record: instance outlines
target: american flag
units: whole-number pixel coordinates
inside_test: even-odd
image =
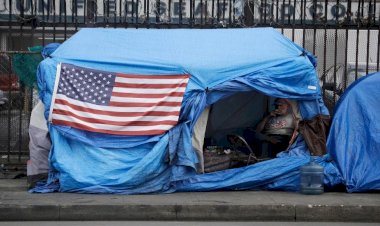
[[[177,124],[183,96],[188,82],[189,74],[161,75],[147,75],[125,74],[109,72],[91,69],[63,63],[57,66],[57,74],[49,120],[52,124],[68,126],[83,130],[101,133],[120,135],[156,135],[164,133]]]

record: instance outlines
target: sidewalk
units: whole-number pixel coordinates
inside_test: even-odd
[[[99,220],[103,221],[114,220],[152,220],[163,221],[167,220],[180,221],[334,221],[367,222],[380,222],[380,193],[360,193],[354,194],[330,192],[314,196],[288,192],[248,191],[201,192],[143,195],[107,195],[63,193],[31,194],[26,191],[26,179],[0,179],[0,221],[23,220],[48,220],[52,221],[67,220]]]

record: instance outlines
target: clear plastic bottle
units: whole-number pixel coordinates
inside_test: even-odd
[[[311,161],[307,164],[301,167],[300,172],[300,192],[304,194],[314,195],[321,194],[324,192],[323,180],[324,180],[324,167],[315,162],[313,158],[311,158]]]

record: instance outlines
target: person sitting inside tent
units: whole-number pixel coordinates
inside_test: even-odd
[[[293,112],[292,105],[288,99],[278,98],[274,100],[275,109],[266,116],[258,123],[256,127],[254,141],[253,145],[254,149],[262,151],[264,142],[269,144],[268,151],[268,157],[274,157],[280,152],[286,150],[289,146],[294,140],[296,136],[297,131],[298,119]]]

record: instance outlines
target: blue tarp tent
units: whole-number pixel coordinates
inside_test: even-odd
[[[371,190],[380,190],[380,184],[380,122],[378,115],[380,108],[379,104],[380,92],[379,86],[380,82],[380,73],[378,72],[363,77],[351,84],[349,88],[344,93],[337,104],[331,127],[330,134],[327,141],[327,146],[331,155],[336,162],[337,167],[344,180],[348,192],[361,192]]]
[[[299,167],[310,161],[310,156],[301,135],[287,152],[280,153],[277,158],[248,166],[211,173],[196,174],[196,166],[199,161],[192,144],[195,124],[202,113],[208,106],[222,102],[235,95],[243,95],[251,92],[252,107],[257,107],[255,100],[260,100],[263,95],[287,98],[297,101],[301,115],[305,120],[319,114],[329,114],[321,98],[318,78],[315,69],[316,61],[312,55],[289,40],[272,28],[226,29],[175,29],[171,30],[155,29],[100,29],[83,29],[62,44],[51,56],[40,64],[38,71],[40,97],[45,105],[45,117],[48,118],[55,82],[57,66],[60,62],[98,70],[139,75],[144,74],[159,76],[173,74],[189,74],[190,78],[183,99],[178,123],[165,134],[150,136],[125,136],[95,133],[64,126],[48,124],[53,146],[50,155],[51,172],[48,186],[33,190],[39,192],[46,192],[56,190],[65,192],[100,193],[117,193],[128,194],[153,192],[204,191],[227,189],[275,189],[296,191],[298,189]],[[334,185],[339,181],[333,167],[325,167],[327,185]],[[232,123],[219,123],[236,125],[241,121],[240,117],[235,117]],[[318,162],[328,165],[323,157]],[[232,108],[234,103],[225,108]]]

